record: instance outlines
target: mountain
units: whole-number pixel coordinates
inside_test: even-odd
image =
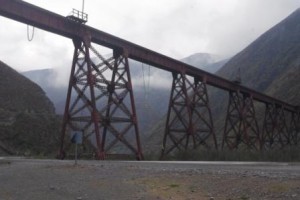
[[[300,104],[299,80],[300,72],[300,27],[299,23],[300,19],[300,8],[299,8],[289,16],[281,22],[266,32],[246,48],[235,56],[222,67],[217,73],[218,75],[231,80],[236,76],[240,68],[242,84],[246,86],[271,95],[282,100],[298,105]]]
[[[17,72],[4,63],[0,61],[0,142],[0,153],[19,154],[19,155],[30,154],[46,154],[57,150],[58,149],[53,147],[56,146],[57,142],[54,137],[58,131],[58,122],[55,114],[55,110],[53,104],[47,97],[44,92],[39,86]]]
[[[172,79],[171,73],[131,60],[130,61],[130,66],[131,74],[134,90],[134,94],[139,125],[139,128],[142,135],[148,135],[149,130],[159,121],[163,118],[167,111]],[[23,75],[41,86],[55,106],[56,113],[62,115],[64,111],[65,102],[67,90],[68,76],[70,75],[62,75],[57,73],[64,73],[50,69],[43,69],[41,70],[36,70],[23,72]],[[214,71],[222,65],[223,65],[225,61],[219,61],[218,56],[202,53],[198,53],[183,59],[186,63],[197,66],[211,68],[210,71]],[[55,83],[58,75],[65,77],[63,83],[59,84]]]
[[[294,105],[300,105],[300,29],[300,9],[298,9],[285,19],[263,34],[252,43],[239,53],[230,59],[216,74],[230,80],[235,80],[240,70],[241,84],[253,89],[290,103]],[[208,87],[213,119],[217,136],[220,142],[223,136],[228,98],[228,92],[211,87]],[[156,152],[161,148],[164,131],[165,119],[154,126],[148,139],[147,148],[149,152]],[[263,115],[264,109],[264,105],[260,104],[256,107],[256,111],[261,131],[263,120],[259,120]]]
[[[23,75],[31,80],[37,84],[43,89],[54,104],[57,114],[63,114],[64,110],[68,80],[69,74],[59,75],[64,78],[57,78],[59,74],[64,72],[57,71],[53,69],[42,69],[38,70],[34,70],[22,72]],[[135,88],[135,94],[138,99],[142,100],[144,96],[151,96],[144,94],[150,92],[144,90],[151,90],[157,93],[161,94],[167,91],[169,96],[170,87],[160,87],[160,81],[153,81],[156,80],[160,80],[165,82],[169,82],[171,87],[172,77],[169,72],[163,71],[159,69],[148,66],[132,60],[130,60],[130,64],[132,80],[133,84]],[[222,60],[219,59],[219,56],[206,53],[197,53],[182,59],[182,61],[186,63],[200,68],[209,72],[214,73],[228,61],[228,59]],[[60,84],[56,83],[58,79],[63,79],[64,81],[60,81]],[[145,82],[150,85],[146,88]],[[147,100],[148,102],[152,103],[152,100]],[[154,105],[158,105],[155,102]],[[161,109],[157,110],[161,112]]]
[[[68,81],[66,77],[66,83],[61,85],[60,86],[56,84],[57,80],[57,73],[55,70],[51,69],[42,69],[40,70],[34,70],[30,71],[22,72],[22,76],[23,75],[40,86],[46,93],[46,95],[50,98],[53,103],[55,107],[55,110],[57,114],[62,114],[63,112],[66,98],[67,88],[67,83]]]
[[[180,60],[183,62],[188,64],[206,71],[212,73],[214,73],[222,67],[228,60],[229,59],[222,60],[221,61],[220,56],[212,54],[204,53],[196,53],[182,59]]]
[[[225,65],[230,59],[225,59],[218,61],[214,63],[209,64],[205,66],[204,70],[211,73],[215,73]]]

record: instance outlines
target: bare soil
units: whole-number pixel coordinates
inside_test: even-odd
[[[300,199],[300,163],[257,163],[215,162],[145,162],[99,161],[79,161],[78,165],[74,165],[74,161],[46,160],[42,160],[15,158],[2,158],[0,161],[0,200],[56,200],[60,199],[67,200],[117,200],[121,199],[132,200],[163,200],[167,199],[174,200],[214,200],[223,199],[227,200],[270,199],[291,199],[296,200]]]

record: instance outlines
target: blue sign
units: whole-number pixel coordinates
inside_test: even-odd
[[[77,132],[75,133],[74,133],[71,139],[71,142],[77,144],[82,144],[82,134]]]

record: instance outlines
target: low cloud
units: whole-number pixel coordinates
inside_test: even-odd
[[[89,15],[88,25],[138,44],[171,57],[179,59],[198,52],[212,53],[228,57],[240,51],[264,32],[279,22],[300,6],[299,0],[246,0],[242,1],[238,0],[192,0],[188,1],[182,0],[141,0],[122,1],[116,0],[104,1],[86,0],[85,10]],[[71,40],[35,28],[33,42],[27,42],[27,29],[26,25],[4,18],[0,16],[0,59],[19,71],[25,71],[33,69],[53,68],[59,73],[70,70],[74,47]],[[63,1],[55,0],[50,1],[40,0],[28,0],[26,1],[66,16],[74,7],[81,10],[82,0],[67,0]],[[56,81],[61,82],[66,78],[62,76]]]

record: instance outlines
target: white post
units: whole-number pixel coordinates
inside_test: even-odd
[[[84,8],[85,0],[83,0],[82,7],[82,13],[84,13]]]
[[[77,152],[78,154],[77,145],[78,145],[76,140],[75,147],[75,165],[77,165]]]

